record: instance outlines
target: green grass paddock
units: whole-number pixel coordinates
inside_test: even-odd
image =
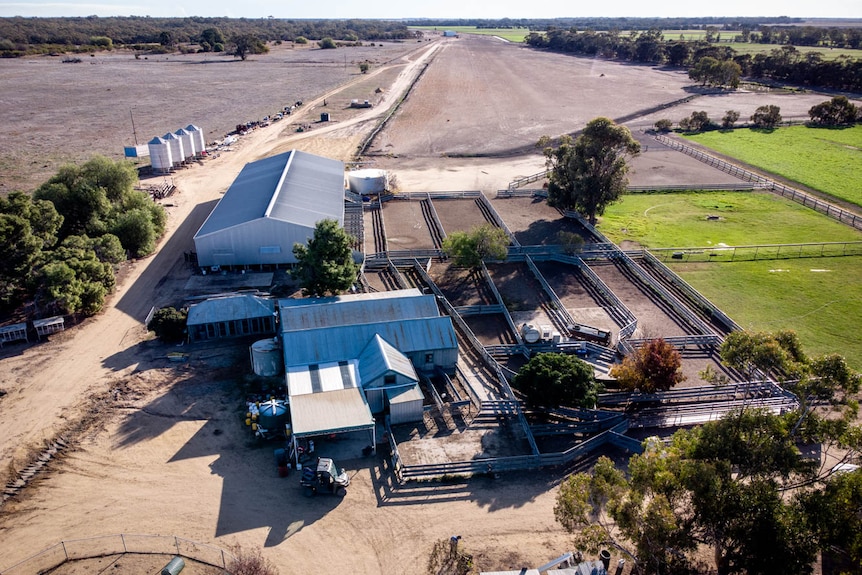
[[[806,351],[811,356],[829,353],[838,353],[844,356],[855,369],[862,369],[862,343],[859,321],[862,316],[862,257],[815,258],[748,262],[676,264],[670,266],[675,272],[747,330],[768,331],[791,329],[798,333]]]
[[[608,207],[597,228],[616,244],[629,240],[649,248],[736,246],[745,245],[862,241],[862,233],[792,201],[767,192],[719,192],[629,193],[621,201]]]
[[[858,322],[862,315],[862,256],[843,257],[688,263],[671,260],[666,263],[696,289],[746,329],[757,330],[793,329],[798,333],[809,354],[840,353],[857,369],[862,369],[862,339],[858,332]],[[765,192],[676,192],[672,193],[633,193],[625,195],[622,201],[608,207],[598,226],[599,230],[617,244],[627,240],[651,248],[686,247],[710,247],[742,245],[861,241],[862,234],[794,202]],[[719,220],[710,220],[707,216],[718,216]]]
[[[858,206],[862,205],[862,127],[858,125],[850,128],[835,129],[800,126],[781,127],[771,131],[740,129],[725,131],[714,131],[688,135],[686,138],[724,154],[735,157],[745,162]]]

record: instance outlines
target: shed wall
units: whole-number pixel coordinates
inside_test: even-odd
[[[294,243],[305,244],[309,238],[313,237],[314,229],[268,218],[261,218],[239,225],[195,238],[195,243],[199,266],[204,267],[216,266],[271,265],[297,263],[292,251]]]

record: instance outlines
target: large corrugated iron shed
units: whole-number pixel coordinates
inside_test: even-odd
[[[457,349],[457,338],[450,318],[446,316],[435,317],[311,329],[283,333],[285,365],[290,366],[323,363],[358,357],[369,341],[378,334],[404,354],[425,350]]]
[[[343,162],[294,150],[247,164],[240,173],[195,236],[197,238],[258,219],[273,219],[313,229],[318,220],[335,219],[343,225],[344,209],[344,169]]]
[[[281,330],[285,332],[298,330],[368,323],[392,320],[436,317],[440,315],[434,295],[424,295],[416,288],[371,294],[359,294],[325,298],[289,299],[280,300]]]

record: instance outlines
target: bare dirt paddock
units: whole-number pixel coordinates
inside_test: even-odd
[[[0,357],[0,386],[9,392],[0,399],[0,453],[10,470],[63,429],[79,430],[75,444],[0,508],[0,569],[65,539],[120,533],[169,534],[224,547],[235,543],[259,549],[285,574],[318,572],[323,564],[332,572],[413,574],[422,572],[434,541],[459,533],[483,571],[538,566],[570,549],[571,539],[553,519],[555,490],[563,469],[441,483],[395,484],[386,457],[348,458],[340,462],[353,478],[346,498],[302,498],[295,473],[284,479],[276,474],[271,447],[255,445],[242,423],[240,386],[247,371],[247,348],[190,346],[190,362],[179,367],[168,364],[164,356],[177,348],[147,342],[141,323],[151,305],[182,296],[182,254],[201,220],[245,163],[293,146],[341,158],[378,117],[369,115],[367,124],[319,126],[302,136],[275,126],[245,138],[231,153],[173,176],[179,188],[170,208],[169,233],[158,255],[130,264],[105,313],[42,345],[6,347]],[[688,80],[680,73],[537,52],[489,39],[453,39],[434,61],[375,145],[377,166],[392,168],[407,191],[499,190],[515,177],[542,170],[542,157],[530,147],[540,135],[573,132],[594,116],[626,117],[644,107],[683,98]],[[353,51],[332,50],[324,61],[295,65],[279,51],[249,62],[200,62],[172,56],[154,72],[155,61],[129,61],[64,65],[53,58],[0,62],[0,94],[8,120],[0,150],[3,190],[18,189],[58,164],[129,143],[131,124],[124,125],[139,94],[143,103],[134,112],[138,134],[160,134],[193,122],[212,132],[261,115],[301,97],[318,99],[351,74]],[[515,232],[531,232],[532,220],[558,221],[545,204],[501,204],[498,209]],[[460,305],[488,302],[487,290],[466,279]],[[410,84],[411,63],[400,63],[391,85]],[[512,154],[521,149],[526,155],[486,158],[486,154]],[[403,43],[384,61],[412,48]],[[308,81],[291,75],[306,69]],[[359,78],[373,92],[374,80]],[[379,277],[381,289],[392,279]]]

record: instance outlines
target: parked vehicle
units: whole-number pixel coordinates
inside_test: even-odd
[[[321,492],[344,496],[351,480],[343,468],[339,471],[334,462],[331,458],[319,457],[314,464],[303,467],[302,473],[300,479],[300,483],[304,490],[304,494],[309,497]]]

